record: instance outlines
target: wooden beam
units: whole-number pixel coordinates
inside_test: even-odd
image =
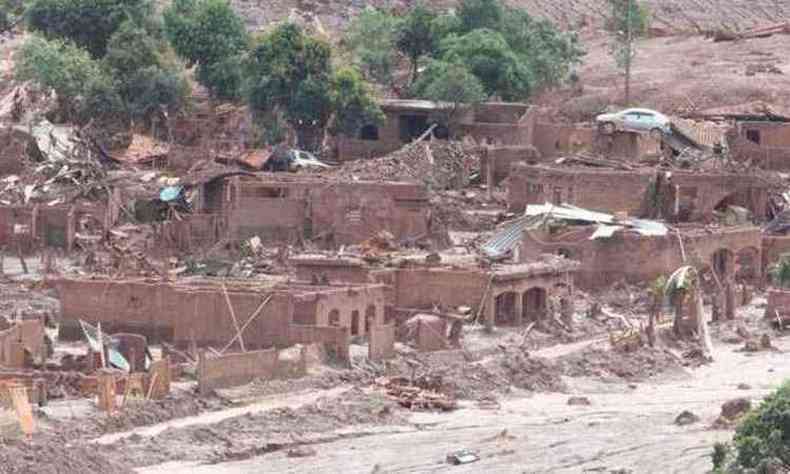
[[[225,284],[223,281],[222,285],[223,291],[228,308],[236,331],[239,336],[239,341],[242,352],[246,352],[246,351],[243,339],[240,334],[241,331],[235,313],[234,309],[231,303],[227,289]]]
[[[243,332],[249,325],[260,313],[273,296],[273,294],[269,294],[253,313],[244,324],[239,331],[224,348],[220,350],[220,355],[224,354],[233,344],[237,338],[241,339]]]

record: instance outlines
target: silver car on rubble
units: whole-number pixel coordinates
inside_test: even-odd
[[[596,116],[596,122],[600,130],[607,134],[611,134],[617,131],[625,131],[641,133],[650,133],[651,137],[658,139],[664,134],[671,133],[670,124],[670,119],[659,112],[648,109],[632,108],[613,113],[607,113]]]

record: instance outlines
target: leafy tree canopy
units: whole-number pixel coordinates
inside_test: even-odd
[[[527,63],[521,60],[512,50],[503,36],[497,32],[485,29],[478,29],[459,37],[453,35],[441,43],[442,58],[447,61],[466,65],[470,71],[479,79],[487,95],[499,95],[505,100],[519,100],[529,96],[532,85],[532,76]]]
[[[98,58],[104,56],[110,38],[125,20],[131,20],[143,24],[151,12],[151,5],[144,0],[33,0],[25,12],[28,25],[31,31],[39,32],[49,39],[59,39],[70,40],[76,45],[89,51],[93,57]]]
[[[420,3],[418,3],[403,20],[397,33],[396,46],[410,60],[412,67],[412,82],[417,79],[420,58],[425,55],[433,54],[437,47],[439,39],[436,34],[434,23],[436,15]]]
[[[401,19],[380,10],[366,9],[352,21],[345,39],[346,45],[351,52],[356,65],[362,69],[367,76],[380,83],[386,84],[391,81],[393,72],[398,60],[397,56],[396,41],[400,27]]]
[[[436,60],[431,62],[414,86],[413,91],[417,96],[437,102],[448,103],[447,107],[444,111],[444,118],[445,125],[450,125],[459,107],[464,104],[476,104],[486,99],[486,93],[483,85],[480,81],[465,65],[458,63],[450,63]]]
[[[335,72],[332,82],[332,103],[336,113],[334,131],[352,135],[362,126],[368,124],[380,124],[384,118],[383,113],[376,103],[369,85],[365,83],[361,75],[356,69],[349,67],[342,67]]]

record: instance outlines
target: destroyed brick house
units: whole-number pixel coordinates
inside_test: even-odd
[[[11,206],[0,206],[0,246],[11,248],[21,245],[21,250],[28,251],[41,247],[60,248],[67,252],[72,250],[81,236],[81,231],[88,228],[93,229],[104,229],[105,208],[99,205],[94,206],[80,205],[71,206],[61,205],[50,206],[42,205],[13,205]]]
[[[673,222],[694,222],[714,220],[714,212],[725,212],[729,206],[738,206],[749,210],[757,223],[766,219],[768,211],[769,185],[758,176],[716,171],[693,171],[641,168],[630,170],[621,170],[576,166],[551,166],[517,164],[511,168],[511,174],[508,181],[508,207],[513,212],[523,211],[528,204],[563,203],[579,205],[591,210],[613,213],[623,213],[630,216],[661,217]]]
[[[471,313],[471,318],[487,325],[520,325],[545,318],[548,313],[549,298],[572,290],[574,277],[577,266],[575,262],[557,258],[537,259],[525,263],[496,265],[489,268],[483,268],[471,262],[455,261],[451,264],[419,264],[412,260],[403,267],[391,268],[371,265],[360,259],[351,257],[338,258],[306,255],[295,257],[291,261],[300,279],[307,279],[319,274],[326,275],[331,281],[374,282],[386,284],[389,289],[389,300],[392,306],[392,318],[400,324],[415,313],[424,312],[436,314],[458,314],[459,308],[467,308]]]
[[[452,131],[438,124],[446,122],[446,110],[453,105],[420,100],[384,100],[379,103],[386,117],[381,125],[368,124],[360,128],[356,136],[351,137],[342,135],[337,137],[337,157],[341,161],[382,156],[396,150],[418,138],[434,126],[432,133],[435,138],[446,139],[450,134],[474,140],[478,143],[494,147],[515,148],[529,153],[534,127],[534,114],[529,114],[529,106],[518,103],[481,103],[473,109],[462,108],[452,113]]]
[[[240,326],[244,347],[254,349],[288,346],[299,343],[327,343],[347,351],[349,336],[366,336],[372,326],[384,325],[387,289],[383,284],[326,284],[288,283],[275,281],[218,281],[207,279],[188,282],[171,283],[165,282],[64,279],[53,282],[62,302],[61,336],[74,338],[80,335],[78,320],[101,324],[108,333],[129,332],[144,335],[151,341],[166,341],[185,348],[193,341],[200,346],[223,346],[234,339]]]
[[[184,250],[201,246],[210,246],[220,241],[237,242],[256,236],[266,242],[293,242],[308,240],[329,247],[360,242],[382,231],[389,232],[397,241],[422,239],[431,235],[431,215],[427,193],[424,187],[418,184],[399,182],[330,181],[308,176],[259,175],[253,176],[230,176],[223,174],[195,183],[197,191],[192,214],[179,221],[169,222],[163,229],[163,241],[169,246]]]

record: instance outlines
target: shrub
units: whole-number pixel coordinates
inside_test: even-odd
[[[719,472],[740,472],[744,469],[753,470],[757,472],[769,472],[772,467],[779,467],[782,472],[790,469],[790,380],[781,386],[773,393],[767,396],[759,406],[748,413],[737,427],[732,446],[718,445],[714,447],[713,459],[714,467]]]

